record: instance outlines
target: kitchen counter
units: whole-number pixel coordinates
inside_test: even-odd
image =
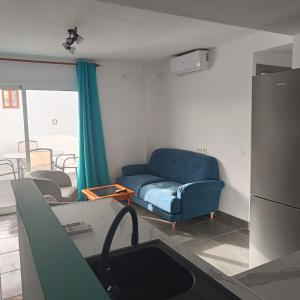
[[[267,300],[280,300],[284,299],[289,300],[296,300],[300,299],[300,250],[284,257],[273,261],[237,275],[233,277]]]
[[[80,202],[51,208],[45,201],[32,179],[25,179],[12,182],[16,200],[19,234],[19,242],[23,296],[23,300],[64,300],[68,299],[77,300],[105,300],[109,298],[106,292],[87,263],[84,258],[100,253],[108,230],[114,218],[123,207],[120,203],[112,199],[105,199],[92,202]],[[211,277],[241,299],[245,300],[260,299],[255,293],[238,281],[222,273],[195,255],[186,251],[174,241],[143,219],[139,218],[139,232],[140,242],[149,241],[159,239]],[[123,248],[129,245],[132,227],[130,215],[125,215],[115,234],[111,249]],[[93,231],[72,235],[68,235],[61,224],[83,221],[92,226]]]
[[[62,224],[72,223],[79,221],[83,221],[88,224],[92,225],[93,231],[80,234],[76,234],[70,236],[82,255],[86,257],[101,253],[103,243],[109,228],[114,218],[123,206],[113,199],[104,199],[91,202],[81,202],[70,205],[53,207],[54,212]],[[208,274],[217,281],[242,299],[260,299],[254,293],[237,281],[225,275],[201,259],[191,253],[186,251],[178,244],[163,233],[155,228],[149,223],[141,218],[139,218],[139,234],[140,242],[144,242],[157,239],[160,239],[173,249],[182,255],[199,268]],[[120,224],[115,234],[111,249],[116,249],[125,247],[130,245],[131,231],[132,225],[130,216],[126,215]]]

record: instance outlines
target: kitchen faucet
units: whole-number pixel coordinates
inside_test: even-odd
[[[104,274],[104,276],[107,280],[105,287],[110,294],[118,292],[114,289],[118,288],[113,286],[113,281],[111,269],[108,263],[108,258],[111,245],[116,231],[121,221],[126,214],[130,213],[132,221],[132,225],[131,246],[137,246],[139,238],[138,229],[138,220],[137,215],[135,209],[129,206],[125,206],[117,215],[113,221],[110,227],[104,242],[102,250],[102,258],[100,262],[99,269],[100,274]]]

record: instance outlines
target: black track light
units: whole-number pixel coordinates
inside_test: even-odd
[[[68,29],[68,34],[70,35],[66,38],[64,43],[62,44],[64,48],[72,54],[74,54],[76,50],[76,48],[71,46],[76,42],[78,44],[82,43],[84,39],[84,38],[77,33],[77,27],[73,28],[75,29]]]

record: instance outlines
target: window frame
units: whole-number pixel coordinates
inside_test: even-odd
[[[20,108],[20,103],[19,90],[6,90],[2,89],[2,108],[5,109],[16,109]],[[5,98],[5,92],[8,92],[8,106],[5,99]],[[16,97],[15,99],[13,98]]]

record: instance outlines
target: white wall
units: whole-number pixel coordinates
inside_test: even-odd
[[[157,148],[161,147],[165,145],[164,134],[166,130],[165,125],[168,122],[165,119],[165,93],[164,95],[165,88],[164,83],[165,79],[162,71],[163,67],[163,62],[155,64],[148,64],[144,66],[144,90],[145,112],[145,123],[146,129],[145,134],[147,138],[146,141],[146,150],[147,158],[148,160],[153,150]]]
[[[143,74],[143,68],[142,64],[115,62],[103,62],[98,72],[98,76],[100,95],[101,110],[104,132],[107,156],[112,182],[116,177],[121,175],[121,167],[127,164],[145,162],[146,157],[145,142],[144,111]]]
[[[220,164],[220,174],[226,185],[222,195],[220,206],[220,210],[249,221],[250,169],[251,131],[251,79],[253,68],[253,52],[274,47],[291,42],[291,37],[267,33],[259,33],[221,46],[215,50],[213,66],[210,70],[191,74],[181,77],[171,74],[168,61],[161,64],[145,66],[145,96],[147,112],[147,152],[151,153],[154,148],[161,146],[175,147],[195,151],[199,148],[206,147],[209,154],[216,157]]]
[[[124,164],[145,161],[144,109],[143,90],[143,68],[142,64],[116,62],[103,62],[101,67],[97,69],[98,75],[99,88],[106,149],[110,173],[112,181],[121,174],[121,168]],[[27,89],[63,90],[68,91],[76,90],[76,71],[74,67],[57,65],[37,64],[13,62],[6,62],[0,61],[0,86],[7,85],[22,85]],[[12,135],[7,124],[0,124],[1,128],[1,145]],[[12,118],[10,113],[8,117],[13,127],[18,127],[23,134],[23,126],[21,116]],[[44,106],[40,109],[44,112],[49,109]],[[23,139],[21,135],[18,139]],[[4,131],[3,128],[9,129]]]
[[[293,38],[293,64],[292,62],[293,68],[300,68],[300,33],[299,35],[295,35]]]

